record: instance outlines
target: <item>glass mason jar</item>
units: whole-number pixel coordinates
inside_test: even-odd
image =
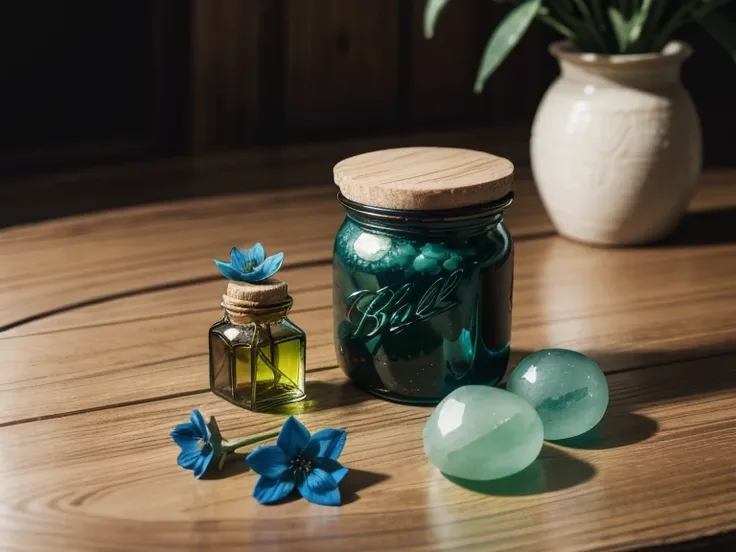
[[[513,194],[509,192],[495,201],[447,210],[419,211],[374,207],[352,201],[340,194],[338,198],[346,210],[346,217],[336,237],[333,261],[333,302],[337,358],[342,369],[357,385],[382,398],[412,404],[434,404],[457,387],[470,384],[496,385],[504,376],[509,356],[513,279],[513,242],[503,219],[503,212],[511,203]]]

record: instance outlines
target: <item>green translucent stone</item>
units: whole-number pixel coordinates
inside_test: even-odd
[[[536,410],[543,422],[545,439],[553,440],[569,438],[579,435],[593,428],[602,418],[608,405],[609,393],[605,376],[599,366],[587,356],[573,351],[562,349],[545,349],[529,355],[522,360],[513,371],[507,383],[507,389],[528,401]]]
[[[527,402],[508,392],[497,388],[471,385],[458,388],[441,401],[426,423],[423,434],[424,451],[431,463],[445,474],[465,479],[482,480],[498,479],[518,472],[530,465],[537,457],[543,445],[543,427],[539,416]]]

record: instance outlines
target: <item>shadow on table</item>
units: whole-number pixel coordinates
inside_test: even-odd
[[[383,481],[390,479],[389,475],[381,473],[367,471],[363,470],[351,469],[340,484],[340,489],[343,505],[352,503],[360,499],[360,492]]]
[[[390,475],[362,470],[351,469],[340,484],[341,501],[341,505],[350,504],[357,501],[361,498],[360,492],[366,489],[390,478]],[[245,460],[245,454],[233,454],[226,464],[221,472],[215,471],[207,474],[201,479],[206,480],[215,480],[227,478],[250,470]],[[288,496],[276,504],[282,504],[292,502],[302,498],[296,490]]]
[[[736,388],[736,343],[727,343],[719,347],[699,350],[615,352],[603,351],[586,351],[606,373],[612,393],[613,401],[606,418],[595,432],[586,434],[585,438],[566,445],[581,448],[614,448],[643,441],[655,434],[658,428],[655,421],[635,412],[638,408],[691,396],[703,395]],[[360,389],[347,379],[336,381],[310,381],[308,374],[306,384],[307,400],[270,409],[267,414],[286,415],[297,415],[354,405],[374,399],[372,395]],[[512,349],[507,377],[512,370],[530,351]],[[629,428],[626,436],[620,435],[614,430],[614,426]],[[626,389],[626,396],[619,399],[615,395],[623,393],[622,388]]]
[[[390,478],[389,475],[361,470],[350,470],[343,480],[339,485],[341,498],[341,505],[351,504],[361,498],[359,492]],[[273,504],[268,504],[265,506],[276,506],[297,501],[303,499],[296,488],[286,497]]]
[[[586,482],[593,478],[597,472],[594,466],[561,450],[545,444],[538,458],[530,465],[520,472],[504,478],[486,481],[474,481],[443,474],[449,481],[471,491],[483,494],[497,496],[523,496],[541,494],[570,488]]]
[[[350,469],[348,473],[340,484],[340,490],[342,498],[342,504],[349,504],[357,501],[361,497],[360,492],[383,481],[390,479],[389,475],[381,473],[355,469]],[[201,480],[217,480],[227,478],[250,471],[250,468],[245,460],[247,454],[235,453],[229,456],[221,472],[216,470],[206,473]],[[279,503],[290,502],[299,499],[298,493],[294,493]]]
[[[701,537],[683,542],[671,542],[638,549],[641,552],[693,552],[697,551],[718,552],[733,552],[736,548],[736,529],[728,532]]]
[[[713,244],[736,243],[736,209],[731,208],[698,212],[687,213],[673,233],[659,243],[641,247],[695,246]]]
[[[245,460],[247,453],[233,453],[228,455],[228,456],[222,470],[218,471],[216,468],[212,468],[202,476],[202,480],[217,480],[231,477],[250,471],[250,468]]]
[[[306,391],[307,399],[301,402],[289,404],[268,410],[267,414],[288,415],[297,415],[357,404],[372,399],[371,395],[359,389],[346,379],[338,382],[310,381],[308,373],[306,384]]]
[[[651,418],[640,414],[626,411],[617,412],[615,408],[605,414],[602,420],[593,428],[585,433],[575,437],[553,441],[555,444],[570,448],[585,449],[611,449],[630,445],[645,441],[655,435],[659,428],[659,424]]]

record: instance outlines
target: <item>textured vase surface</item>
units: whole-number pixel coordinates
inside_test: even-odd
[[[548,90],[539,106],[532,128],[531,155],[533,174],[546,209],[559,233],[574,240],[603,245],[621,245],[651,242],[664,237],[676,226],[691,199],[701,168],[702,146],[700,123],[690,96],[680,81],[680,67],[692,51],[686,43],[672,42],[661,53],[653,54],[607,56],[575,52],[568,43],[553,43],[550,50],[560,63],[561,74]]]

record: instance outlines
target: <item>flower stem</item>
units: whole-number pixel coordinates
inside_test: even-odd
[[[281,431],[277,431],[256,436],[244,438],[223,441],[222,444],[223,451],[229,453],[245,446],[268,440],[278,436]]]

